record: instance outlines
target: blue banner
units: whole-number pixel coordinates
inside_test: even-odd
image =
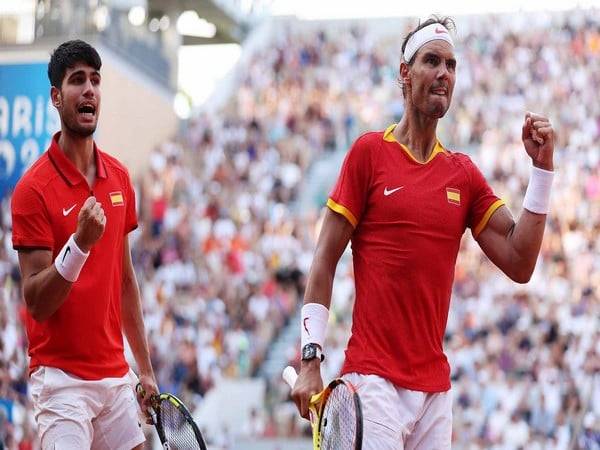
[[[28,64],[0,64],[0,199],[10,192],[23,173],[47,148],[54,133],[60,129],[60,122],[58,114],[51,102],[50,93],[50,86],[47,76],[47,63],[30,63]]]

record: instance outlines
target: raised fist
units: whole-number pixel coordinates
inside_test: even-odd
[[[105,229],[106,219],[101,203],[97,202],[95,197],[89,196],[86,200],[79,212],[77,228],[74,238],[78,246],[83,252],[87,253],[96,242],[100,239],[103,234]]]
[[[543,169],[553,171],[554,134],[554,131],[551,124],[547,118],[538,114],[527,112],[522,130],[522,140],[528,154],[531,158],[534,166]]]

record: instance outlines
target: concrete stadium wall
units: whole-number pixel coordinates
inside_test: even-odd
[[[101,148],[119,158],[128,168],[134,178],[141,174],[147,167],[149,152],[177,132],[179,121],[173,110],[173,94],[150,79],[107,49],[100,47],[99,51],[103,60],[102,77],[102,109],[96,139]]]

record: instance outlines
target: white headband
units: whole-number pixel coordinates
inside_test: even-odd
[[[453,41],[446,27],[438,23],[434,23],[427,26],[414,33],[409,39],[405,47],[403,58],[405,62],[409,62],[417,51],[425,44],[434,40],[442,40],[448,42],[453,48],[454,46]]]

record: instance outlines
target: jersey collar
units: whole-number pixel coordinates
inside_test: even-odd
[[[402,143],[398,142],[393,134],[396,124],[391,124],[385,131],[383,137],[383,141],[397,143],[408,156],[414,161],[419,164],[426,164],[433,160],[439,153],[447,154],[447,152],[436,137],[436,143],[431,154],[426,162],[422,162],[416,159],[410,149]]]
[[[53,137],[48,151],[50,159],[54,164],[57,170],[70,185],[76,185],[82,182],[86,182],[85,178],[68,158],[59,146],[58,141],[61,132],[59,130]],[[97,147],[94,141],[94,156],[96,164],[96,178],[107,178],[107,175],[105,165],[101,152]]]

